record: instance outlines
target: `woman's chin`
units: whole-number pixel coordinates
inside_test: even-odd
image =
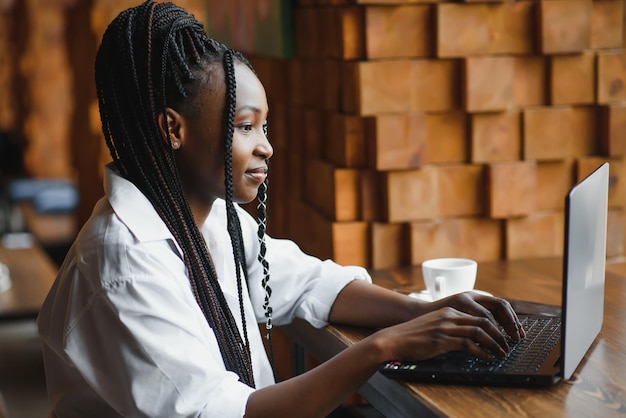
[[[243,205],[248,204],[256,200],[258,190],[254,189],[256,190],[249,192],[247,190],[245,194],[237,193],[233,196],[233,201],[238,204]]]

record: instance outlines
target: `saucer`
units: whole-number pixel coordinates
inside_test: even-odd
[[[409,293],[409,296],[425,301],[430,302],[434,301],[433,300],[430,294],[427,290],[420,290],[422,291],[413,292]],[[472,291],[481,295],[489,296],[493,296],[494,295],[490,293],[482,290],[475,289]]]

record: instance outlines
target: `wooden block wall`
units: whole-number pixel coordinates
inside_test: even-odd
[[[273,159],[290,158],[289,171],[272,176],[273,184],[283,181],[298,185],[288,191],[300,210],[290,212],[286,236],[296,237],[306,251],[373,268],[420,263],[429,257],[464,256],[484,260],[562,255],[563,248],[564,200],[569,188],[605,160],[612,164],[607,256],[624,256],[626,177],[626,66],[624,0],[616,0],[438,1],[301,0],[294,2],[295,57],[285,60],[289,76],[277,87],[290,116],[284,123],[290,127],[283,158],[277,151]],[[273,78],[269,69],[261,74],[262,82]]]
[[[270,132],[277,128],[287,136],[285,156],[275,153],[274,160],[286,158],[293,162],[285,173],[272,172],[273,183],[290,178],[287,194],[296,198],[298,210],[288,209],[289,227],[276,226],[288,236],[299,239],[305,251],[375,268],[419,263],[431,257],[462,256],[485,260],[560,255],[563,251],[564,195],[579,180],[604,161],[611,162],[608,256],[624,256],[626,188],[626,60],[623,0],[603,0],[427,2],[401,1],[332,1],[310,0],[294,2],[295,55],[292,59],[274,60],[260,76],[266,85],[273,77],[270,67],[287,65],[289,77],[280,84],[270,81],[292,116],[283,121],[272,116]],[[356,240],[365,235],[365,246]],[[255,57],[252,64],[268,59]]]

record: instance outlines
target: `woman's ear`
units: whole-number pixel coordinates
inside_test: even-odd
[[[168,132],[172,148],[177,149],[183,145],[185,128],[184,130],[184,120],[180,114],[174,110],[168,107],[165,111],[165,114],[161,113],[158,116],[158,127],[163,140],[169,145],[168,138]]]

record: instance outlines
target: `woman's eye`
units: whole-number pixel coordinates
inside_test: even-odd
[[[266,121],[263,125],[263,132],[266,137],[268,136],[268,124]]]
[[[252,130],[252,125],[250,124],[243,124],[245,125],[240,125],[240,129],[246,132],[248,132]]]

